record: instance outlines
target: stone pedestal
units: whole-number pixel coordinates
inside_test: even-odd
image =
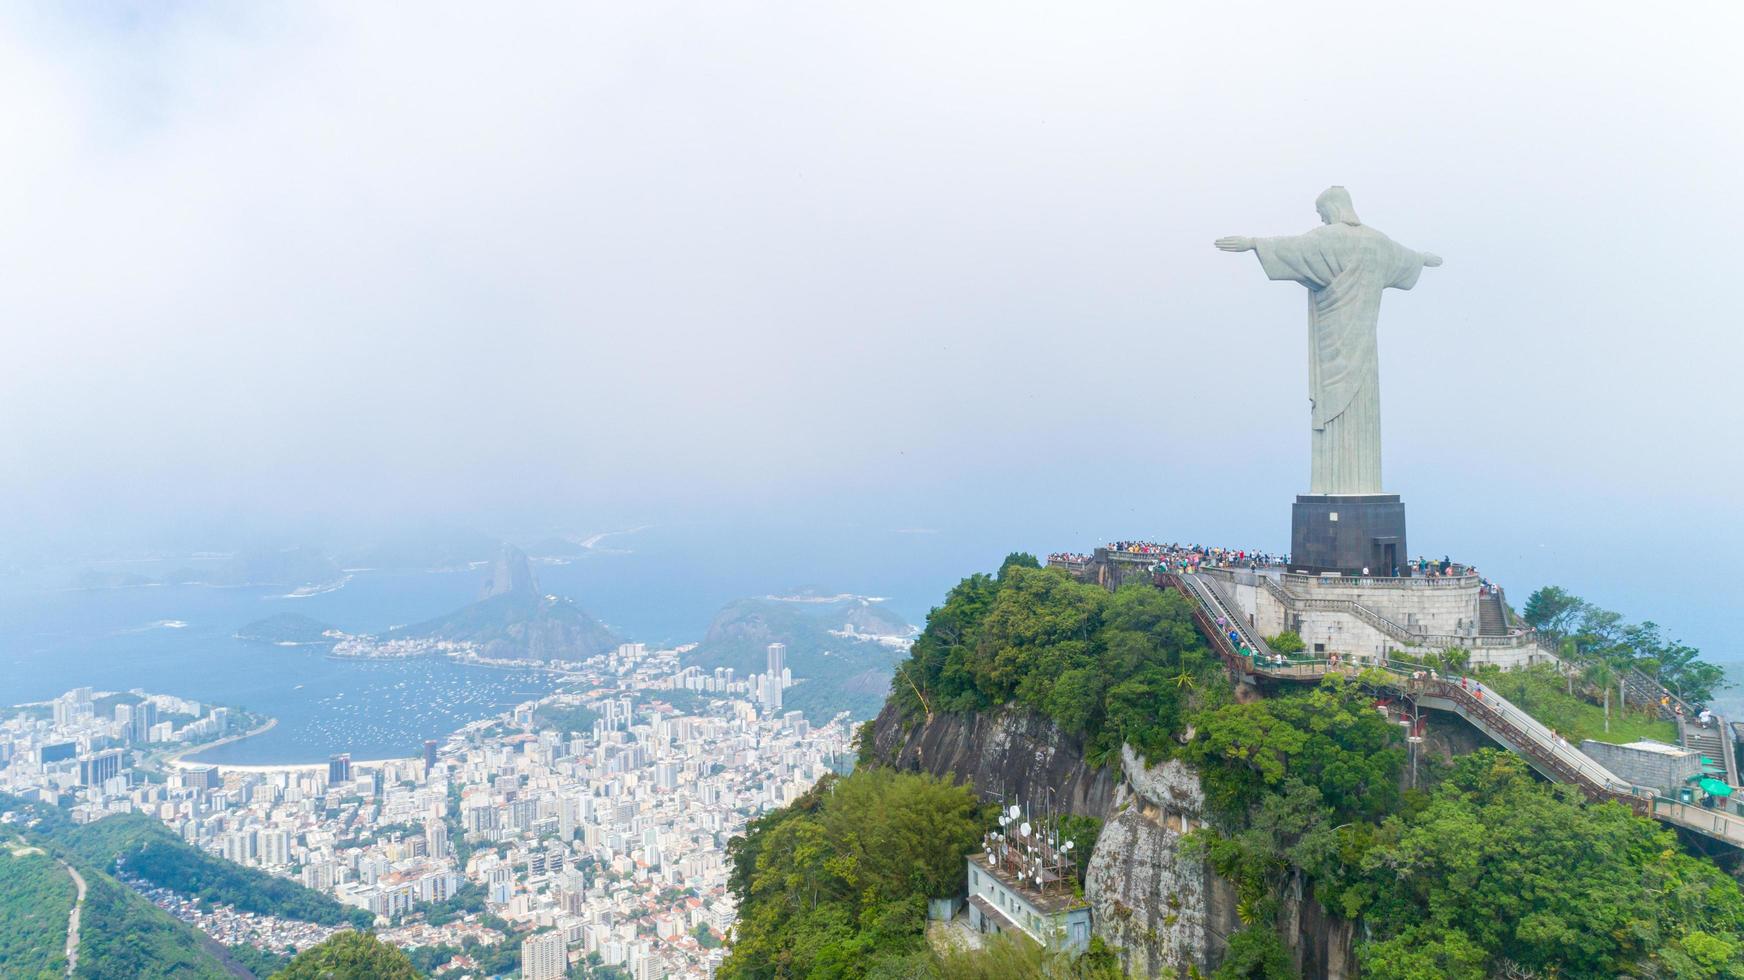
[[[1334,572],[1358,576],[1366,567],[1373,576],[1401,575],[1408,559],[1404,505],[1397,494],[1372,494],[1368,495],[1299,495],[1293,507],[1290,568],[1316,572]]]

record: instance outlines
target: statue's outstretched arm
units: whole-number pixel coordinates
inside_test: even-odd
[[[1255,249],[1255,243],[1253,238],[1244,236],[1228,236],[1218,239],[1214,244],[1218,249],[1229,252],[1243,252]]]
[[[1428,252],[1422,252],[1423,261],[1424,267],[1434,268],[1443,265],[1443,259],[1434,253]]]

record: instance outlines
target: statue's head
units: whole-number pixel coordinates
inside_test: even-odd
[[[1316,208],[1323,222],[1327,224],[1341,223],[1351,225],[1361,225],[1348,192],[1343,186],[1331,186],[1316,199]]]

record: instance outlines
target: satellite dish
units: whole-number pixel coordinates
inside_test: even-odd
[[[1020,825],[1020,832],[1027,837],[1031,832],[1031,825],[1026,821]]]
[[[1063,845],[1063,849],[1068,851],[1074,848],[1074,841],[1067,840]]]
[[[1013,804],[1009,810],[1009,816],[1014,819],[1020,815],[1021,811],[1020,806]]]

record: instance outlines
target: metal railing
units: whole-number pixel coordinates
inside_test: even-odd
[[[1284,572],[1283,577],[1290,582],[1320,587],[1378,589],[1443,589],[1476,588],[1481,580],[1476,574],[1466,574],[1442,576],[1360,576],[1329,575],[1295,572]]]
[[[1280,602],[1288,608],[1340,612],[1354,616],[1404,646],[1439,650],[1454,647],[1470,649],[1518,649],[1540,646],[1532,630],[1518,630],[1502,636],[1421,633],[1394,622],[1355,600],[1298,596],[1269,577],[1261,577],[1264,587]]]
[[[1229,668],[1247,676],[1292,681],[1316,681],[1336,672],[1385,689],[1443,704],[1553,780],[1577,786],[1589,799],[1618,801],[1639,815],[1652,817],[1744,848],[1744,817],[1668,799],[1653,789],[1631,785],[1518,707],[1472,678],[1442,675],[1423,665],[1393,659],[1333,663],[1330,658],[1294,659],[1281,664],[1268,662],[1276,655],[1243,656],[1211,618],[1214,610],[1235,626],[1238,636],[1247,637],[1252,634],[1233,617],[1207,582],[1188,582],[1193,577],[1161,572],[1157,584],[1175,589],[1193,601],[1193,621]]]

